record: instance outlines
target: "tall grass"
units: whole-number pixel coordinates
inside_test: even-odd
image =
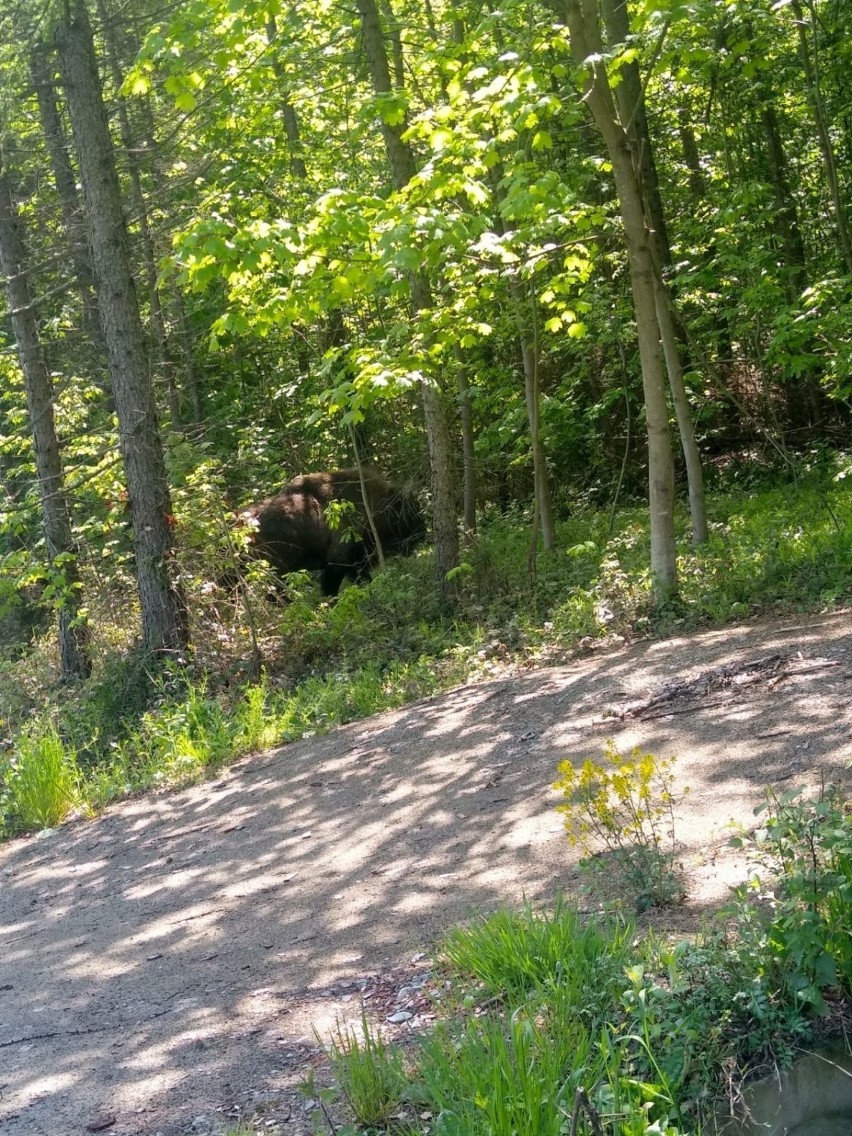
[[[45,829],[60,823],[79,799],[79,776],[74,753],[61,739],[54,724],[49,722],[44,725],[36,725],[19,736],[14,754],[5,775],[5,811],[9,826],[15,830]]]
[[[758,1070],[775,1076],[814,1035],[815,1015],[781,979],[768,980],[766,934],[778,942],[779,917],[755,906],[738,908],[745,921],[765,920],[765,934],[730,943],[725,911],[694,941],[675,944],[617,923],[583,922],[576,911],[560,902],[551,914],[498,912],[470,927],[453,930],[438,952],[442,965],[433,988],[442,1020],[404,1048],[408,1079],[391,1078],[393,1091],[386,1089],[389,1070],[402,1071],[403,1049],[384,1042],[378,1047],[365,1019],[360,1035],[350,1031],[332,1063],[340,1097],[361,1125],[401,1125],[400,1130],[432,1136],[601,1136],[677,1136],[714,1130],[716,1101],[737,1094],[740,1080]],[[794,965],[795,944],[788,936],[786,966]]]
[[[359,1030],[338,1025],[326,1050],[335,1076],[351,1112],[358,1124],[366,1128],[385,1127],[399,1110],[409,1086],[401,1051],[388,1043],[370,1024],[363,1006]]]
[[[468,1136],[563,1136],[578,1087],[597,1084],[604,1070],[588,1031],[572,1009],[564,1009],[558,986],[551,999],[517,1007],[505,1021],[493,1015],[471,1020],[459,1030],[445,1029],[424,1040],[419,1070],[424,1096],[437,1115],[436,1132],[464,1134]]]
[[[622,1005],[622,995],[638,951],[631,928],[621,924],[584,923],[575,910],[560,901],[551,914],[499,912],[473,926],[452,931],[441,950],[443,1004],[451,1014],[405,1049],[410,1069],[405,1084],[394,1078],[394,1092],[387,1092],[384,1081],[403,1051],[385,1043],[378,1049],[364,1019],[361,1037],[347,1032],[343,1053],[331,1051],[339,1095],[360,1125],[405,1122],[407,1131],[442,1136],[559,1136],[606,1131],[607,1136],[676,1136],[681,1107],[654,1052],[660,1035],[646,1043],[631,1007]],[[476,980],[474,998],[459,996]]]
[[[610,924],[584,923],[575,908],[559,899],[552,914],[536,912],[529,908],[520,913],[501,910],[472,926],[453,929],[442,944],[441,959],[456,974],[470,976],[479,982],[486,994],[517,999],[532,990],[558,988],[563,998],[573,993],[579,1005],[586,1005],[596,989],[606,989],[613,976],[621,973],[627,961],[633,929],[629,923],[614,921]]]

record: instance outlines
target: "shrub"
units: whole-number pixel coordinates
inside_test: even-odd
[[[609,871],[611,867],[635,895],[638,909],[669,904],[681,900],[683,891],[675,869],[674,798],[671,772],[674,759],[662,761],[649,753],[643,755],[637,747],[626,762],[612,741],[607,741],[604,753],[607,765],[587,760],[578,768],[568,759],[558,766],[560,776],[554,787],[562,792],[564,801],[556,807],[565,817],[565,825],[571,845],[580,845],[585,854],[584,867],[592,872],[598,866],[595,857],[603,856]]]
[[[767,788],[764,802],[756,811],[764,823],[751,835],[734,837],[734,845],[745,848],[756,870],[749,882],[735,890],[734,913],[759,942],[767,968],[774,966],[782,996],[819,1013],[825,1010],[825,990],[839,984],[847,994],[852,990],[852,818],[847,811],[845,795],[838,786],[823,787],[816,798],[806,799],[796,790],[781,795]]]

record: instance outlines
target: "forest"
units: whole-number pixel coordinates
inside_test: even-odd
[[[0,264],[0,729],[7,752],[2,806],[9,831],[33,823],[21,801],[24,756],[53,754],[94,808],[129,790],[191,778],[209,763],[520,663],[544,662],[567,651],[785,608],[840,603],[849,592],[848,444],[852,327],[852,8],[841,0],[516,0],[490,7],[473,0],[294,0],[139,0],[13,0],[1,13]],[[302,475],[349,469],[357,492],[325,502],[323,535],[359,563],[337,598],[309,555],[278,558],[284,581],[250,547],[263,541],[256,506]],[[429,529],[384,564],[381,508],[363,510],[361,488],[380,476]]]

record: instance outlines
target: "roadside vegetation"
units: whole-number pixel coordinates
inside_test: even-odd
[[[749,850],[755,871],[730,902],[698,935],[682,941],[641,930],[618,913],[589,918],[560,900],[550,912],[498,912],[471,927],[454,930],[441,947],[433,990],[439,1025],[402,1045],[388,1045],[363,1015],[360,1030],[340,1030],[326,1042],[335,1082],[321,1091],[310,1077],[302,1090],[318,1102],[317,1128],[344,1136],[378,1132],[452,1136],[651,1136],[711,1133],[747,1113],[743,1093],[748,1080],[784,1071],[802,1050],[842,1029],[843,1009],[852,988],[850,861],[852,822],[840,792],[826,789],[814,800],[768,793],[755,833],[738,838]],[[643,790],[642,771],[628,764],[625,774],[637,796]],[[635,845],[639,874],[646,862],[646,844]],[[645,754],[665,779],[666,765]],[[667,802],[656,794],[653,801],[665,811]]]

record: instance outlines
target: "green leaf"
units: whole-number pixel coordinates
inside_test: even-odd
[[[197,104],[197,100],[191,92],[187,91],[182,91],[175,99],[175,104],[178,109],[186,112],[190,112],[194,110]]]
[[[353,289],[348,278],[344,275],[338,275],[332,279],[332,290],[337,298],[344,300],[350,299],[353,294]]]
[[[149,77],[138,70],[134,70],[127,78],[122,88],[122,93],[128,95],[136,97],[147,94],[151,88],[151,83]]]
[[[453,141],[453,135],[450,130],[443,128],[437,128],[431,134],[429,140],[430,147],[433,151],[438,152],[446,148]]]

